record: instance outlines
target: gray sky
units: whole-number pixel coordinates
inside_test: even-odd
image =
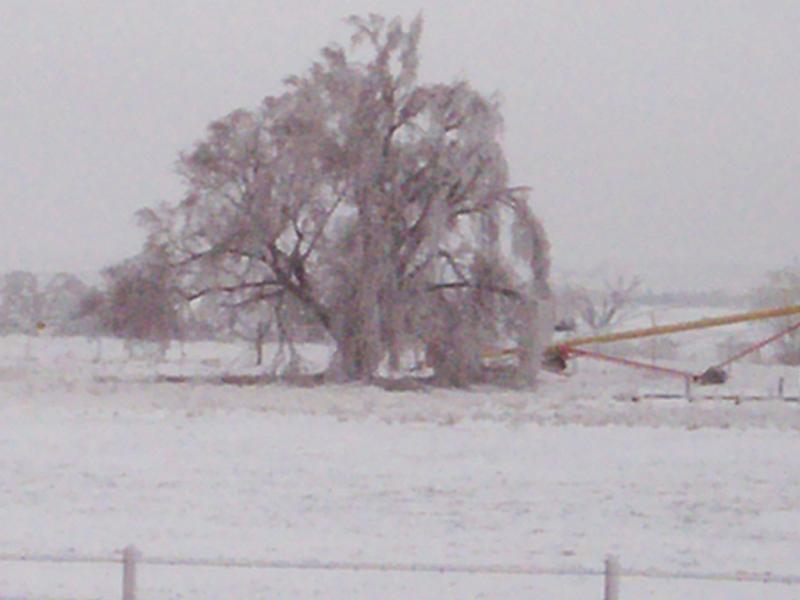
[[[551,239],[556,269],[562,273],[637,273],[653,288],[750,286],[764,270],[780,267],[800,257],[800,3],[793,1],[638,0],[598,2],[488,0],[484,1],[238,0],[0,0],[0,272],[13,269],[92,271],[138,251],[143,238],[131,216],[138,207],[181,197],[180,183],[173,170],[177,154],[203,135],[207,122],[239,107],[254,107],[264,96],[278,93],[284,76],[303,71],[325,43],[349,39],[343,16],[373,12],[410,17],[423,9],[422,79],[442,81],[465,78],[482,91],[502,95],[506,125],[505,142],[514,184],[533,186],[532,206],[543,220]]]

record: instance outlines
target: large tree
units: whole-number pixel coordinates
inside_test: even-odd
[[[354,30],[351,50],[330,44],[305,75],[288,78],[283,94],[267,97],[256,110],[238,110],[211,124],[206,137],[180,158],[179,167],[188,191],[180,203],[140,212],[149,231],[149,244],[167,257],[188,300],[211,294],[225,294],[235,306],[259,305],[272,314],[291,309],[313,317],[335,342],[336,354],[328,371],[344,379],[368,379],[385,358],[395,368],[409,349],[422,349],[440,380],[457,385],[482,378],[482,355],[492,344],[516,342],[520,347],[519,373],[532,378],[549,323],[548,249],[543,230],[529,210],[524,188],[509,188],[506,161],[500,144],[501,122],[497,100],[480,95],[466,83],[420,84],[417,78],[420,17],[405,25],[373,15],[349,20]]]

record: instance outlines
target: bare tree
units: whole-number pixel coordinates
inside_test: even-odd
[[[82,300],[86,297],[90,289],[80,278],[73,274],[61,272],[56,274],[48,279],[42,293],[42,320],[47,329],[57,334],[72,334],[78,332],[77,323],[74,318],[80,309]]]
[[[795,263],[767,275],[767,282],[753,292],[754,304],[760,308],[774,308],[796,304],[800,304],[800,263]],[[790,365],[800,365],[800,331],[795,331],[776,340],[775,345],[776,350],[775,357],[780,363]],[[766,325],[776,334],[787,329],[798,322],[799,318],[795,316],[769,320]]]
[[[282,303],[312,316],[337,344],[329,375],[346,380],[370,378],[385,358],[394,367],[411,347],[424,346],[438,375],[446,382],[463,384],[480,378],[480,355],[487,345],[513,341],[523,347],[525,377],[533,377],[549,320],[548,249],[543,230],[528,209],[526,189],[508,187],[507,166],[498,140],[502,124],[496,100],[481,96],[465,83],[424,85],[417,83],[418,47],[422,26],[420,17],[407,26],[375,16],[349,19],[354,30],[352,51],[330,44],[306,75],[289,78],[284,94],[266,98],[256,111],[238,110],[210,125],[207,137],[181,157],[180,168],[188,190],[182,202],[139,213],[150,233],[148,244],[164,253],[187,300],[221,293],[240,306],[259,306],[266,314]]]
[[[180,299],[171,283],[170,273],[164,260],[154,255],[142,254],[105,270],[106,291],[92,290],[84,296],[80,304],[77,317],[85,323],[92,322],[88,326],[94,335],[106,333],[125,339],[130,353],[137,342],[147,342],[157,344],[159,356],[163,357],[171,341],[180,334],[179,307]]]
[[[638,277],[627,279],[621,275],[614,282],[606,281],[602,290],[591,290],[585,287],[574,287],[566,294],[575,308],[580,319],[590,328],[595,331],[601,330],[619,323],[629,316],[632,308],[635,294],[641,283]]]
[[[35,333],[37,324],[41,321],[43,313],[43,300],[37,277],[32,273],[24,271],[15,271],[4,274],[0,286],[0,325],[5,332],[26,333]]]
[[[95,354],[93,362],[98,362],[102,360],[103,351],[102,336],[110,333],[108,326],[108,303],[107,294],[96,287],[90,287],[80,299],[76,310],[71,319],[71,329],[87,337],[87,341],[93,341],[95,345]]]

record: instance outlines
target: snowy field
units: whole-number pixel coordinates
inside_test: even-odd
[[[118,343],[106,339],[98,362],[94,344],[82,339],[8,337],[0,341],[0,553],[110,556],[132,543],[147,557],[404,564],[489,565],[529,569],[600,570],[607,554],[617,555],[625,569],[694,573],[769,573],[800,576],[800,404],[776,398],[777,379],[784,377],[786,395],[797,394],[798,370],[751,364],[736,365],[727,396],[759,395],[760,401],[657,399],[629,400],[646,389],[672,389],[674,382],[609,366],[581,362],[570,378],[546,374],[536,392],[495,390],[391,392],[364,386],[301,387],[215,385],[210,378],[222,372],[253,373],[250,350],[237,345],[195,344],[173,348],[164,364],[128,359]],[[586,599],[602,597],[602,577],[459,573],[393,573],[140,565],[139,598],[183,598],[511,598]],[[1,562],[0,599],[120,598],[121,568],[117,565],[78,565]],[[623,578],[621,598],[688,599],[800,598],[800,585],[633,578]],[[159,383],[158,375],[205,377],[204,383]],[[311,350],[311,362],[324,360],[324,348]]]

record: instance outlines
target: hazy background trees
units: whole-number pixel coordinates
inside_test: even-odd
[[[140,219],[148,231],[148,251],[164,259],[176,284],[189,304],[207,296],[225,296],[225,304],[264,315],[255,322],[285,323],[287,310],[317,322],[337,347],[328,374],[341,379],[370,378],[384,360],[397,369],[409,353],[422,348],[440,381],[460,385],[483,378],[482,355],[489,346],[514,343],[521,348],[517,376],[532,379],[549,332],[548,246],[542,229],[529,210],[525,189],[509,187],[507,167],[500,144],[501,122],[497,101],[479,94],[465,82],[423,85],[417,82],[418,48],[423,23],[418,17],[408,25],[374,16],[349,19],[353,28],[352,49],[329,44],[306,74],[289,78],[284,93],[266,98],[256,110],[237,110],[210,125],[206,137],[179,158],[187,193],[181,202],[141,211]],[[290,343],[297,337],[295,326],[282,330]]]
[[[765,284],[753,292],[753,302],[757,308],[773,308],[791,305],[800,304],[800,263],[796,263],[772,272],[767,275]],[[792,333],[782,337],[775,342],[774,358],[783,364],[800,365],[800,333],[796,330]],[[794,316],[770,320],[765,323],[772,332],[776,334],[788,328],[799,321],[800,317]]]
[[[0,275],[0,330],[4,333],[19,333],[34,334],[44,331],[59,335],[67,335],[77,332],[74,317],[82,300],[90,288],[75,274],[60,273],[50,276],[42,276],[24,271],[15,271]]]
[[[43,307],[42,296],[40,292],[38,279],[34,274],[22,271],[13,271],[2,276],[2,302],[0,306],[0,321],[5,332],[10,333],[34,333],[36,329],[36,324],[41,320]]]
[[[640,277],[626,277],[621,275],[614,278],[605,279],[602,286],[593,286],[572,282],[561,287],[557,294],[557,328],[562,331],[570,331],[579,327],[594,332],[610,329],[635,315],[637,308],[637,297],[641,284]]]

